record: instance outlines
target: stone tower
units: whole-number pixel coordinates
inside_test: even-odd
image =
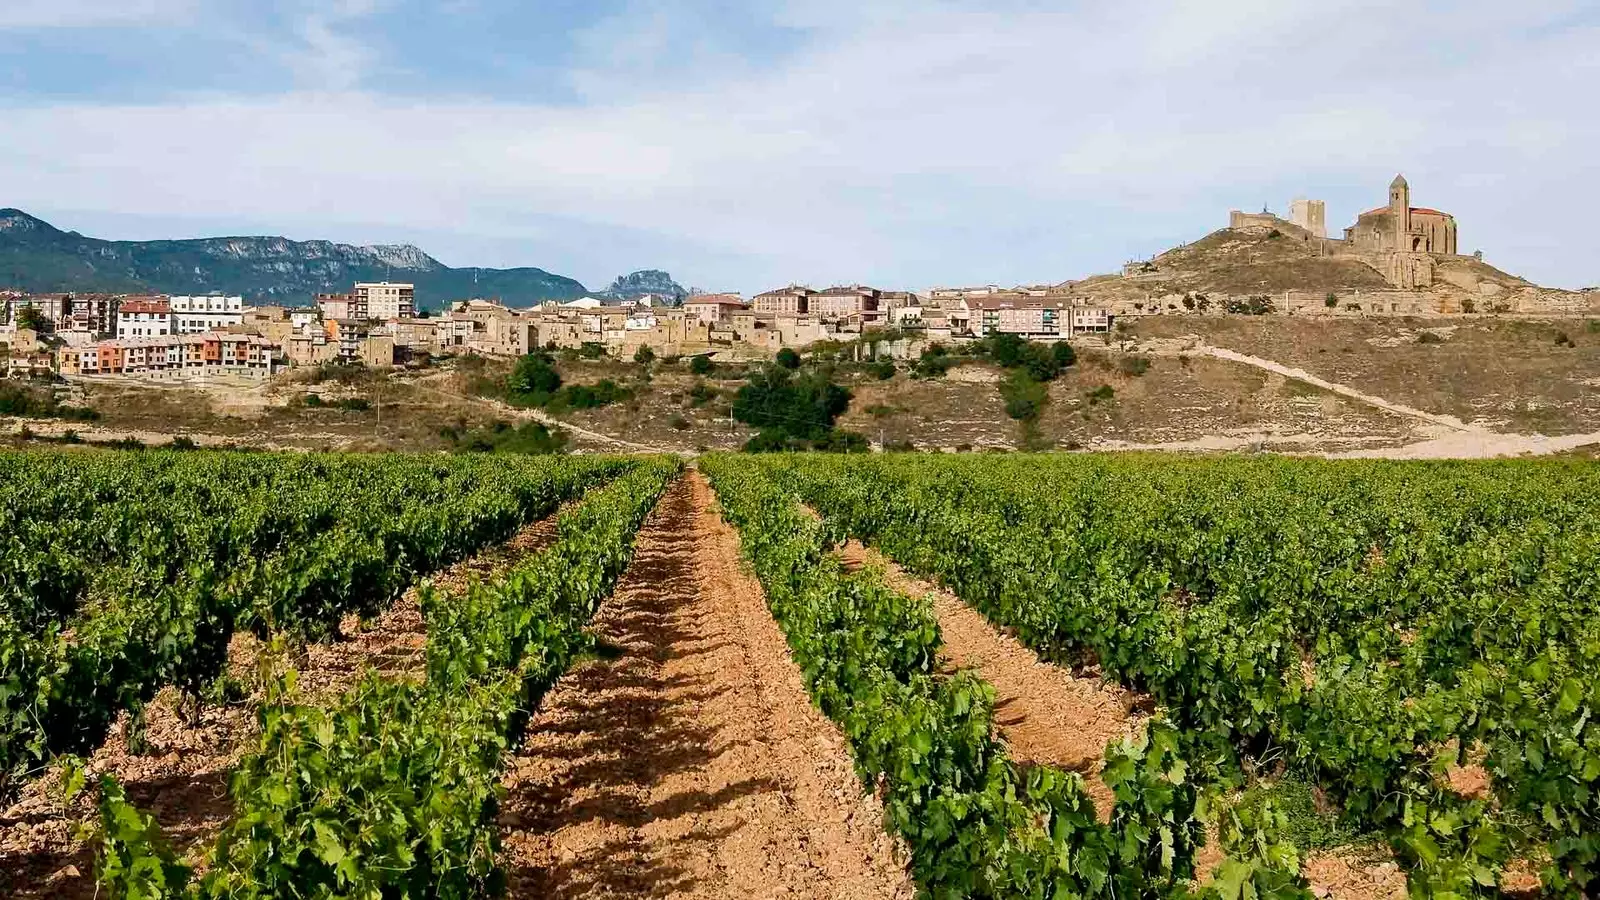
[[[1325,202],[1321,200],[1311,200],[1303,198],[1296,198],[1290,204],[1290,219],[1291,223],[1304,229],[1316,238],[1327,238]]]
[[[1410,195],[1409,186],[1403,175],[1396,175],[1389,188],[1389,203],[1395,229],[1393,247],[1397,251],[1410,250]]]

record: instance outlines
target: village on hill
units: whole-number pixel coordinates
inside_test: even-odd
[[[1158,316],[1282,315],[1303,317],[1573,315],[1600,308],[1600,292],[1546,289],[1488,265],[1481,252],[1462,255],[1454,216],[1412,204],[1409,183],[1397,175],[1385,204],[1362,214],[1337,238],[1328,237],[1322,201],[1294,200],[1288,216],[1232,211],[1226,228],[1147,260],[1129,262],[1116,274],[1042,285],[943,287],[912,291],[863,286],[783,286],[747,298],[735,293],[585,297],[515,309],[491,297],[450,300],[441,314],[419,313],[414,283],[356,283],[348,293],[314,295],[307,306],[247,305],[243,296],[175,296],[2,292],[7,371],[78,378],[117,375],[166,380],[196,377],[258,381],[286,368],[346,362],[382,368],[460,352],[513,359],[536,349],[593,348],[615,357],[630,358],[646,347],[658,355],[745,359],[888,332],[894,336],[890,351],[908,355],[933,342],[954,345],[1002,333],[1045,342],[1109,334],[1115,322]]]

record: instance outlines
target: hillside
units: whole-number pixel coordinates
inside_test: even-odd
[[[1341,297],[1394,290],[1384,277],[1369,264],[1350,256],[1322,256],[1316,244],[1276,231],[1225,228],[1131,266],[1127,274],[1100,275],[1066,284],[1068,292],[1106,302],[1139,302],[1151,297],[1178,295],[1239,296],[1276,296],[1288,292],[1317,296],[1329,294]],[[1575,313],[1591,309],[1595,298],[1582,293],[1545,288],[1472,257],[1437,257],[1433,285],[1422,290],[1434,297],[1439,308],[1464,311],[1499,303],[1503,311]]]
[[[1376,270],[1358,260],[1321,257],[1304,243],[1282,236],[1221,229],[1201,239],[1167,251],[1150,260],[1136,276],[1102,275],[1074,283],[1071,291],[1116,299],[1142,297],[1153,293],[1268,294],[1289,290],[1334,293],[1389,290],[1388,284]]]
[[[1079,362],[1050,385],[1050,399],[1028,444],[1065,449],[1143,447],[1162,449],[1406,453],[1406,448],[1453,435],[1481,443],[1501,434],[1515,447],[1535,447],[1518,436],[1559,436],[1571,446],[1600,445],[1600,320],[1523,321],[1482,317],[1451,322],[1406,318],[1310,320],[1233,316],[1229,317],[1158,317],[1138,322],[1108,343],[1080,342]],[[75,430],[84,436],[111,439],[131,435],[157,445],[182,432],[210,442],[323,449],[449,450],[448,429],[480,429],[531,415],[476,396],[478,383],[504,378],[511,363],[482,359],[387,376],[366,372],[355,384],[318,384],[319,371],[295,371],[262,388],[111,382],[77,386],[62,402],[93,407],[103,416],[95,423],[33,421],[28,426],[40,435]],[[576,385],[611,379],[635,391],[628,403],[561,414],[574,448],[609,450],[649,447],[682,451],[737,448],[754,433],[729,417],[729,404],[745,380],[747,365],[730,363],[699,379],[682,363],[657,362],[646,381],[639,365],[622,360],[561,361],[563,380]],[[1024,444],[1024,430],[1005,414],[997,370],[987,365],[966,365],[938,378],[914,379],[904,366],[887,381],[864,369],[843,366],[836,375],[854,394],[840,425],[887,444],[925,448],[1015,448]],[[1456,417],[1463,427],[1442,428],[1424,417],[1352,398],[1313,384],[1208,354],[1206,347],[1250,354],[1430,415]],[[307,407],[295,399],[307,392],[381,400],[382,414]],[[1134,355],[1149,360],[1147,369],[1126,365]],[[16,435],[14,419],[0,429]]]
[[[510,305],[527,305],[548,299],[570,299],[586,293],[581,282],[536,268],[493,269],[448,267],[412,245],[357,246],[317,240],[296,241],[281,237],[233,237],[147,241],[107,241],[64,231],[18,209],[0,209],[0,282],[32,291],[92,291],[194,294],[217,292],[242,295],[255,302],[306,303],[317,292],[347,291],[354,282],[387,280],[415,282],[419,305],[436,308],[449,301],[474,296],[499,297]]]

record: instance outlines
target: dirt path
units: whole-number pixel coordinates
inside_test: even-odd
[[[526,743],[507,770],[502,822],[512,898],[631,897],[911,897],[915,891],[882,824],[881,806],[860,791],[843,735],[813,707],[757,582],[740,568],[737,536],[712,509],[710,487],[696,471],[672,486],[639,535],[636,559],[597,618],[595,628],[611,651],[577,666],[559,681],[529,726]]]
[[[498,415],[520,420],[532,420],[553,428],[558,427],[594,441],[614,447],[626,452],[647,453],[672,453],[676,451],[633,442],[614,436],[584,428],[552,416],[539,409],[516,407],[489,397],[473,396],[447,391],[422,382],[449,377],[451,373],[441,373],[435,376],[428,376],[409,383],[416,389],[443,397],[455,402],[470,402],[493,411]]]
[[[1304,370],[1224,348],[1209,346],[1202,346],[1190,352],[1196,353],[1269,371],[1372,406],[1456,431],[1474,431],[1481,430],[1462,421],[1456,417],[1432,413],[1365,393],[1345,385],[1325,380]]]
[[[838,550],[848,568],[874,567],[883,570],[887,585],[912,596],[931,596],[945,643],[944,654],[950,666],[972,668],[996,690],[995,722],[1013,758],[1025,763],[1050,765],[1082,773],[1101,820],[1108,821],[1114,796],[1098,777],[1107,743],[1138,732],[1145,718],[1140,697],[1097,678],[1076,675],[1061,667],[1041,661],[1035,653],[1014,638],[995,629],[982,615],[945,588],[911,575],[881,553],[853,539]]]
[[[210,845],[233,811],[227,779],[242,757],[254,748],[258,731],[255,710],[262,698],[256,672],[261,642],[242,632],[229,645],[228,673],[238,682],[251,687],[250,695],[238,704],[205,707],[198,727],[179,714],[179,693],[165,688],[146,708],[147,751],[131,753],[125,735],[126,716],[88,762],[91,773],[110,773],[121,781],[134,805],[155,816],[165,833],[181,850],[199,852]],[[56,799],[56,777],[50,774],[27,787],[18,802],[0,814],[0,898],[91,898],[96,895],[93,850],[75,837],[79,825],[95,820],[97,813],[87,793],[66,809]],[[344,641],[313,645],[288,662],[296,668],[298,688],[313,702],[330,702],[355,683],[368,664],[394,677],[420,672],[426,637],[415,586],[365,629],[349,616],[343,625]],[[555,538],[555,514],[523,528],[513,539],[433,575],[434,583],[460,589],[471,577],[487,578],[546,546]]]

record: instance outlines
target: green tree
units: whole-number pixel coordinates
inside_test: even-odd
[[[691,358],[689,365],[689,369],[692,374],[703,376],[710,374],[715,368],[714,364],[708,356],[699,355]]]
[[[981,346],[995,363],[1005,368],[1015,368],[1023,363],[1027,348],[1027,342],[1018,335],[1009,333],[996,333],[986,338]]]
[[[832,383],[826,373],[818,372],[797,376],[780,366],[772,365],[753,373],[734,398],[731,411],[735,419],[758,428],[780,430],[803,440],[819,439],[832,429],[834,420],[848,408],[851,395],[847,389]]]
[[[37,331],[48,331],[49,322],[40,310],[32,306],[26,306],[19,311],[17,317],[17,324],[19,328]]]
[[[507,381],[507,397],[513,404],[541,406],[561,388],[561,377],[554,367],[552,359],[546,353],[528,353],[519,359]]]
[[[1046,386],[1033,378],[1023,369],[1011,373],[1006,380],[1001,383],[1000,389],[1005,405],[1005,411],[1008,417],[1027,423],[1036,421],[1048,400],[1048,392]]]
[[[633,358],[634,362],[642,366],[648,366],[654,362],[656,358],[654,351],[647,345],[641,345],[636,352]]]
[[[1069,368],[1076,364],[1076,354],[1073,347],[1067,341],[1059,341],[1052,348],[1052,355],[1060,368]]]
[[[798,353],[791,348],[783,347],[777,353],[775,358],[776,364],[791,371],[800,369],[801,359]]]

